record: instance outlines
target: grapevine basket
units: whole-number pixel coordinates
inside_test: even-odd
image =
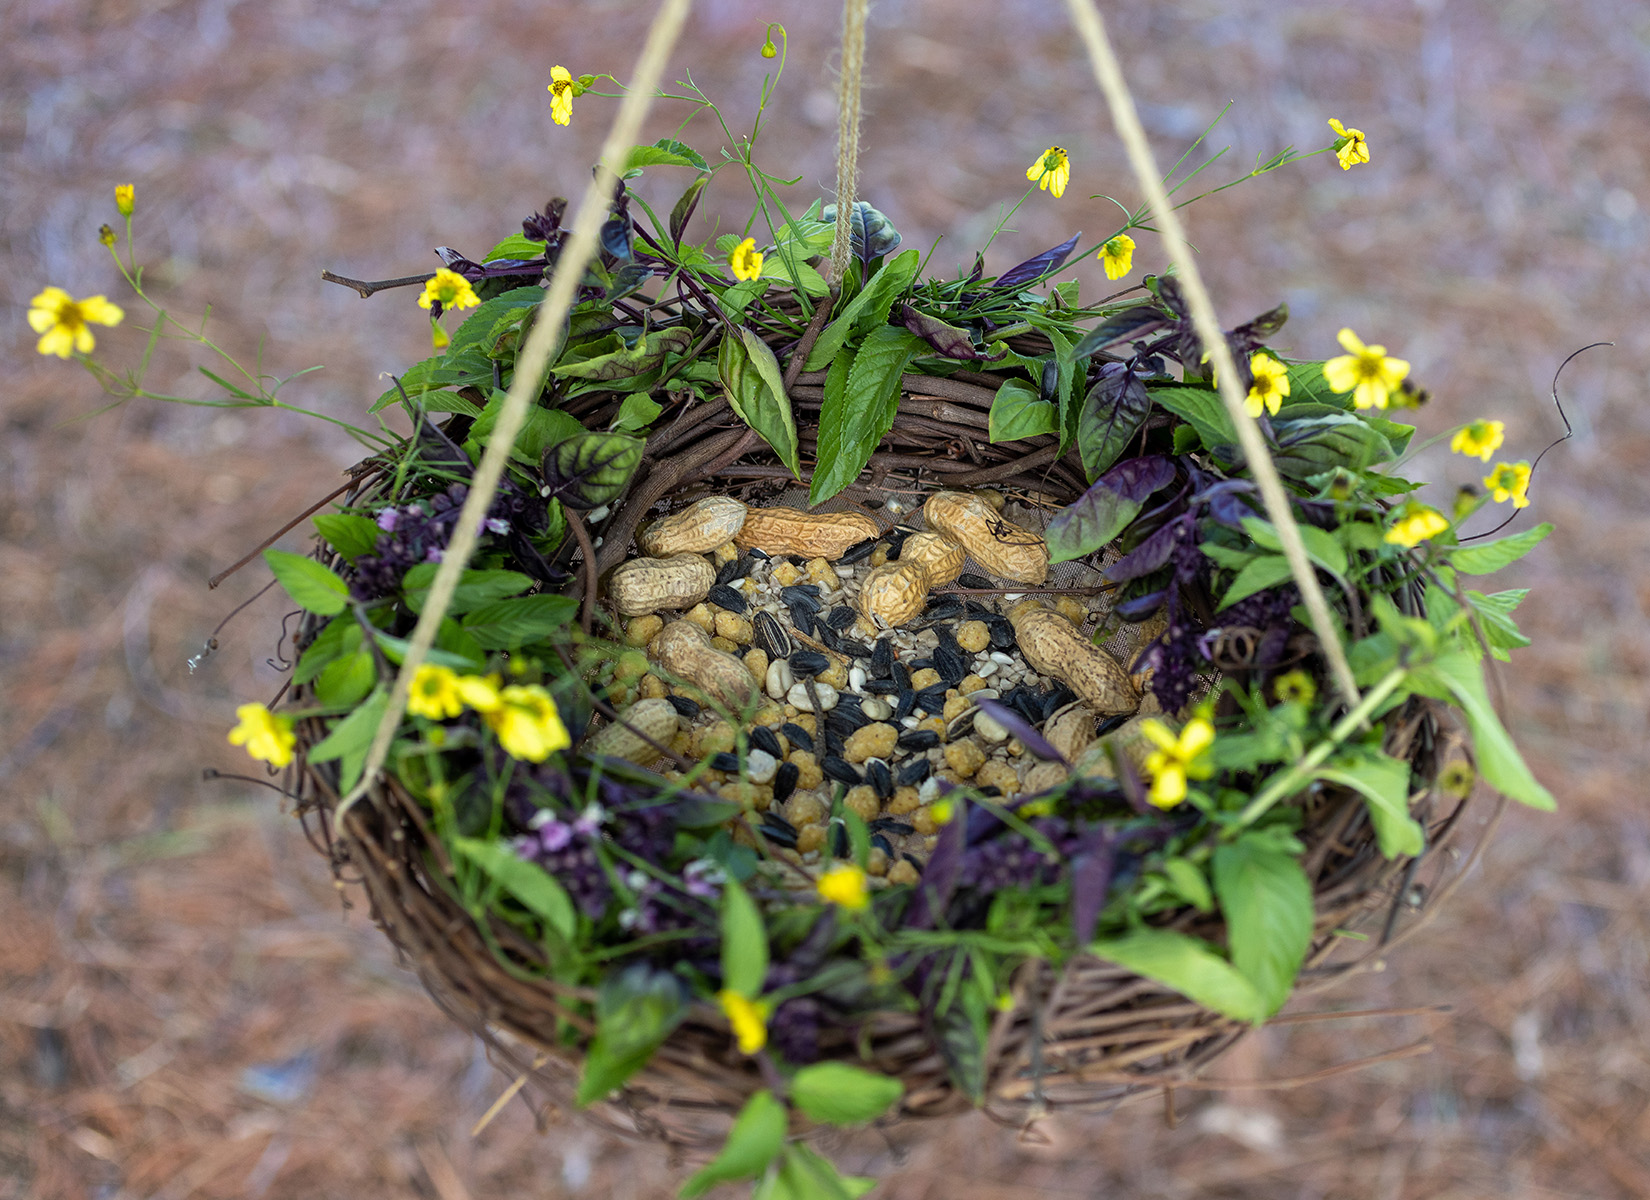
[[[458,899],[447,852],[431,830],[428,811],[393,774],[384,774],[339,822],[339,765],[305,756],[327,731],[314,717],[299,723],[296,794],[306,830],[339,879],[362,886],[373,917],[446,1013],[485,1041],[539,1102],[570,1110],[593,1026],[594,989],[556,983],[543,947],[495,916],[479,918]],[[823,1032],[819,1054],[869,1067],[901,1081],[904,1098],[887,1119],[936,1118],[978,1105],[1002,1124],[1025,1125],[1047,1112],[1107,1110],[1129,1096],[1192,1080],[1250,1028],[1113,964],[1079,954],[1060,970],[1037,960],[1022,964],[984,1042],[983,1096],[964,1094],[918,1013],[889,1009]],[[1464,753],[1464,740],[1446,706],[1417,696],[1386,718],[1384,751],[1412,767],[1411,813],[1427,832],[1422,857],[1390,859],[1380,854],[1363,799],[1349,790],[1319,783],[1295,797],[1316,922],[1296,993],[1316,992],[1384,953],[1464,871],[1463,858],[1451,845],[1473,800],[1434,787],[1443,763]],[[1075,500],[1087,486],[1081,460],[1050,435],[996,444],[987,439],[988,409],[1006,374],[982,366],[946,377],[904,376],[893,426],[861,476],[829,506],[869,514],[885,532],[936,489],[995,489],[1029,522]],[[626,493],[564,545],[565,593],[579,598],[584,631],[600,630],[601,578],[624,559],[642,522],[707,495],[732,495],[755,507],[796,502],[798,482],[726,404],[666,390],[653,395],[662,408]],[[701,1001],[627,1084],[583,1113],[614,1133],[656,1140],[695,1154],[714,1146],[751,1092],[768,1085],[756,1061],[736,1051],[723,1013]],[[815,455],[824,372],[804,374],[795,341],[773,340],[800,432],[804,487]],[[360,509],[398,502],[384,459],[362,463],[343,502]],[[568,410],[588,429],[606,428],[623,400],[616,392],[581,395]],[[1168,915],[1163,924],[1219,945],[1224,935],[1220,917],[1188,907]],[[1256,642],[1241,629],[1225,631],[1219,668],[1242,679]],[[1091,594],[1104,553],[1058,571],[1049,584]],[[465,418],[421,434],[433,446],[463,441]],[[1010,348],[1026,356],[1049,352],[1049,342],[1034,332],[1009,340]],[[1309,633],[1296,627],[1291,661],[1313,662],[1317,652]],[[315,556],[348,580],[351,566],[323,543]],[[306,614],[297,645],[312,641],[323,622]],[[1351,944],[1338,933],[1362,925],[1370,937]],[[1127,626],[1113,647],[1122,658],[1132,650]],[[1419,612],[1419,593],[1400,597],[1412,616]],[[404,490],[419,485],[414,472],[401,475]]]

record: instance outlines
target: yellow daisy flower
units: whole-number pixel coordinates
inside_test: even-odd
[[[1466,425],[1455,433],[1450,444],[1451,451],[1471,457],[1479,457],[1481,461],[1488,462],[1494,453],[1504,442],[1504,422],[1479,420]]]
[[[32,299],[27,321],[36,332],[42,334],[37,345],[39,353],[67,359],[74,352],[85,354],[94,350],[95,341],[87,323],[93,323],[113,327],[123,320],[123,311],[100,294],[77,302],[67,292],[55,287],[46,287]]]
[[[740,1052],[747,1055],[753,1055],[763,1048],[767,1039],[766,1021],[769,1014],[769,1004],[760,1000],[754,1001],[731,989],[724,989],[717,994],[717,1001],[730,1023]]]
[[[1250,417],[1258,418],[1263,410],[1274,415],[1279,412],[1282,398],[1290,395],[1290,384],[1286,367],[1275,358],[1269,355],[1258,353],[1252,356],[1249,363],[1253,381],[1245,400],[1245,410]]]
[[[291,718],[274,714],[261,702],[238,706],[236,713],[240,723],[228,735],[228,740],[232,745],[244,746],[249,755],[277,767],[285,767],[292,762],[295,742]]]
[[[463,710],[465,703],[457,674],[449,668],[426,663],[419,666],[412,681],[407,708],[412,715],[432,720],[443,720],[457,717]]]
[[[1070,164],[1068,152],[1060,146],[1052,146],[1038,158],[1026,172],[1027,179],[1038,184],[1041,189],[1050,191],[1055,198],[1060,198],[1069,182],[1070,174]]]
[[[1303,670],[1297,669],[1278,676],[1274,681],[1273,686],[1274,695],[1281,703],[1296,703],[1309,707],[1316,698],[1316,687],[1310,675]]]
[[[1530,481],[1531,465],[1527,460],[1515,463],[1499,463],[1482,481],[1485,487],[1491,491],[1494,502],[1499,503],[1511,500],[1516,508],[1528,507],[1527,489]]]
[[[461,275],[445,267],[440,269],[426,282],[424,290],[418,300],[419,306],[427,310],[438,300],[446,310],[462,309],[477,306],[480,302],[469,281]]]
[[[730,269],[736,279],[744,281],[758,279],[761,274],[764,255],[755,249],[754,237],[747,237],[736,245],[729,256]]]
[[[1204,754],[1215,740],[1214,728],[1208,718],[1196,717],[1186,723],[1178,737],[1161,721],[1149,717],[1141,723],[1141,730],[1157,748],[1147,756],[1143,767],[1153,780],[1148,799],[1153,806],[1165,809],[1174,807],[1186,799],[1188,779],[1204,779],[1213,774]]]
[[[865,908],[869,902],[866,871],[854,864],[841,863],[833,866],[822,874],[817,883],[817,889],[821,898],[840,907],[856,910]]]
[[[115,198],[118,212],[123,217],[129,218],[133,214],[134,206],[134,185],[128,183],[115,186]]]
[[[461,676],[456,679],[454,686],[464,704],[481,713],[486,713],[496,710],[501,702],[499,688],[501,679],[496,673],[485,676],[471,675]]]
[[[565,126],[570,124],[573,100],[579,90],[574,79],[564,67],[557,65],[551,69],[552,79],[547,89],[552,95],[552,117],[556,124]]]
[[[1116,280],[1128,274],[1132,268],[1132,255],[1136,245],[1133,239],[1126,234],[1118,234],[1106,242],[1096,256],[1102,263],[1108,280]]]
[[[1365,134],[1360,129],[1344,127],[1338,119],[1330,118],[1328,123],[1338,136],[1335,152],[1343,171],[1356,164],[1368,163],[1371,158]]]
[[[1397,390],[1410,369],[1409,361],[1386,356],[1385,346],[1363,344],[1350,328],[1343,328],[1338,335],[1339,344],[1349,353],[1327,360],[1323,365],[1324,378],[1336,393],[1354,392],[1354,405],[1360,409],[1387,407],[1390,394]]]
[[[1438,510],[1411,500],[1398,509],[1395,522],[1384,535],[1384,542],[1412,549],[1421,542],[1432,538],[1450,528],[1450,522]]]
[[[542,762],[552,753],[570,746],[571,738],[548,691],[537,685],[512,685],[499,690],[497,707],[481,710],[483,719],[494,732],[505,751],[518,760]]]

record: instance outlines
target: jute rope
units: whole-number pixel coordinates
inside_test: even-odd
[[[839,134],[837,154],[836,226],[831,258],[831,282],[839,287],[846,276],[851,251],[850,240],[853,206],[855,202],[861,114],[861,87],[866,28],[869,0],[845,0],[838,99],[839,111]]]
[[[481,526],[493,501],[509,455],[538,391],[538,383],[558,346],[579,285],[596,247],[598,232],[612,196],[617,170],[635,141],[658,87],[666,60],[680,33],[692,0],[662,0],[601,153],[600,163],[581,199],[542,305],[517,359],[513,380],[489,443],[476,470],[467,497],[410,642],[356,787],[339,803],[337,820],[367,791],[385,760],[407,702],[412,678],[426,657],[479,537]]]
[[[1179,217],[1168,198],[1128,88],[1093,0],[1066,0],[1072,18],[1087,47],[1097,82],[1103,91],[1140,186],[1144,190],[1172,261],[1178,264],[1195,328],[1203,345],[1212,357],[1219,393],[1229,415],[1308,612],[1313,627],[1348,708],[1355,708],[1361,699],[1333,617],[1312,568],[1286,494],[1255,420],[1246,413],[1238,372]]]

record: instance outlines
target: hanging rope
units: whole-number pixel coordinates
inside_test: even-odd
[[[1313,627],[1347,707],[1356,707],[1361,699],[1335,623],[1306,552],[1286,494],[1256,422],[1246,414],[1236,367],[1178,215],[1169,201],[1129,91],[1093,0],[1066,0],[1072,18],[1089,51],[1097,81],[1107,99],[1118,132],[1127,149],[1131,165],[1147,197],[1172,261],[1178,265],[1197,335],[1211,355],[1219,391],[1299,589]]]
[[[471,486],[408,648],[367,756],[359,783],[341,802],[335,815],[337,822],[369,788],[386,757],[408,699],[412,677],[428,654],[462,572],[467,566],[516,437],[524,425],[540,379],[553,356],[590,258],[617,179],[616,166],[624,161],[656,93],[666,61],[684,22],[691,0],[664,0],[651,26],[625,95],[601,152],[600,165],[582,196],[546,296],[516,362],[513,380],[491,438],[474,475]]]
[[[838,287],[845,280],[851,252],[850,241],[853,205],[855,201],[861,113],[860,99],[866,23],[870,0],[845,0],[838,99],[839,109],[839,135],[837,155],[836,228],[831,257],[831,282]]]

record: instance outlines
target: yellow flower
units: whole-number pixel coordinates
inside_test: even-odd
[[[1476,772],[1470,764],[1461,759],[1455,759],[1444,766],[1437,779],[1437,787],[1447,794],[1464,799],[1470,794],[1476,783]]]
[[[1129,273],[1132,268],[1132,255],[1136,245],[1133,239],[1126,234],[1118,234],[1106,242],[1098,253],[1097,258],[1102,262],[1107,278],[1111,280],[1119,279]]]
[[[1311,676],[1304,671],[1297,669],[1278,676],[1274,681],[1273,688],[1277,700],[1284,703],[1296,703],[1309,707],[1315,699],[1316,689]]]
[[[420,308],[429,309],[439,300],[445,310],[460,309],[477,306],[480,302],[469,281],[461,275],[445,267],[440,269],[427,281],[418,301]]]
[[[111,226],[105,223],[100,226],[98,235],[100,243],[107,247],[113,247],[117,240],[117,236]]]
[[[1451,451],[1471,457],[1475,456],[1487,463],[1504,441],[1504,422],[1479,420],[1466,425],[1456,432],[1450,444]]]
[[[42,334],[37,346],[39,353],[67,359],[72,352],[91,353],[95,344],[94,338],[87,326],[89,322],[113,327],[123,320],[123,311],[100,294],[78,302],[62,289],[48,286],[32,299],[28,320],[35,332]]]
[[[1338,335],[1339,344],[1349,353],[1326,361],[1323,367],[1324,377],[1336,393],[1354,391],[1354,405],[1360,409],[1387,407],[1389,394],[1397,389],[1411,368],[1409,362],[1387,356],[1383,345],[1364,345],[1350,328],[1343,328]]]
[[[1365,134],[1360,129],[1344,127],[1338,119],[1331,118],[1328,123],[1338,136],[1335,152],[1343,170],[1350,169],[1354,164],[1368,163],[1371,159]]]
[[[1450,528],[1450,522],[1437,510],[1415,501],[1409,501],[1399,508],[1395,522],[1384,535],[1384,542],[1410,548],[1441,533]]]
[[[434,720],[442,720],[456,717],[463,711],[464,701],[457,674],[449,668],[426,663],[419,666],[412,681],[407,708],[412,715]]]
[[[552,753],[570,746],[571,738],[548,691],[537,685],[511,685],[497,692],[497,703],[493,707],[480,709],[484,720],[494,732],[504,750],[516,759],[541,763]]]
[[[760,1000],[753,1001],[736,991],[725,989],[718,993],[716,1000],[731,1024],[741,1054],[753,1055],[763,1048],[767,1039],[767,1018],[769,1014],[769,1004]]]
[[[755,249],[754,237],[747,237],[736,245],[730,254],[729,261],[730,268],[736,279],[745,281],[758,279],[761,274],[764,255]]]
[[[1143,767],[1153,780],[1148,799],[1152,805],[1165,809],[1174,807],[1186,799],[1188,779],[1205,779],[1213,773],[1204,756],[1215,737],[1212,723],[1204,717],[1196,717],[1186,723],[1178,737],[1162,721],[1147,717],[1141,724],[1141,730],[1157,748],[1147,756]]]
[[[1282,398],[1290,395],[1290,384],[1286,366],[1269,355],[1257,353],[1250,360],[1252,383],[1245,401],[1245,410],[1250,417],[1258,418],[1263,410],[1274,415],[1279,412]]]
[[[552,95],[552,117],[556,123],[565,126],[570,124],[573,100],[580,90],[571,75],[564,67],[557,65],[551,69],[552,80],[547,89]]]
[[[128,183],[115,186],[115,199],[118,211],[122,217],[127,218],[131,217],[134,209],[134,186]]]
[[[1026,172],[1027,179],[1038,184],[1041,189],[1050,191],[1055,198],[1060,198],[1069,182],[1070,174],[1070,163],[1067,151],[1060,146],[1052,146],[1038,158]]]
[[[229,743],[244,746],[250,756],[278,767],[285,767],[292,761],[295,742],[291,718],[274,714],[261,702],[238,706],[236,713],[240,724],[228,734]]]
[[[486,713],[496,710],[501,704],[499,689],[500,679],[495,673],[485,676],[469,675],[458,677],[454,685],[462,702],[476,711]]]
[[[833,866],[822,874],[817,883],[817,890],[822,899],[844,908],[856,910],[865,908],[869,902],[866,872],[855,864],[841,863]]]
[[[1516,509],[1528,506],[1527,489],[1530,481],[1531,465],[1527,460],[1516,463],[1499,463],[1482,482],[1491,491],[1493,500],[1497,503],[1512,500]]]

